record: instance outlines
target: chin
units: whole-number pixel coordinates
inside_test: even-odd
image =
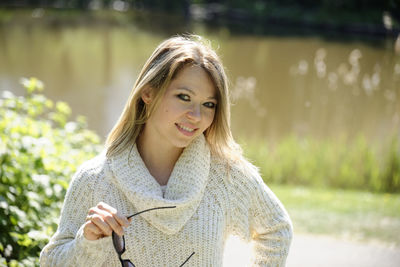
[[[178,148],[186,148],[191,142],[191,141],[189,142],[176,142],[174,145]]]
[[[175,147],[176,146],[178,148],[185,148],[197,137],[194,137],[189,140],[185,139],[187,140],[177,140],[173,143]]]

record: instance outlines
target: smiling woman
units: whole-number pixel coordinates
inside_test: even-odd
[[[58,230],[41,254],[41,266],[174,266],[222,266],[225,245],[230,236],[236,235],[246,242],[253,242],[252,264],[258,266],[284,266],[292,236],[292,226],[288,215],[281,203],[265,184],[255,168],[245,160],[231,134],[229,102],[227,80],[222,64],[215,52],[198,36],[177,37],[169,39],[160,44],[147,61],[134,86],[121,115],[108,137],[104,152],[81,167],[74,177],[66,196]],[[126,217],[137,212],[140,216]]]
[[[181,153],[181,149],[187,146],[197,137],[209,128],[215,116],[216,100],[216,90],[213,83],[206,72],[202,67],[190,64],[179,71],[179,72],[166,89],[163,97],[160,101],[157,107],[149,117],[142,132],[137,139],[137,148],[151,174],[162,185],[166,185],[173,169],[171,165],[175,163]],[[146,105],[150,105],[153,100],[156,90],[150,87],[146,87],[142,94],[142,100]],[[153,152],[160,153],[160,151],[165,151],[175,160],[162,161],[155,155],[150,154]],[[161,165],[164,161],[166,165]]]
[[[167,88],[164,96],[161,100],[158,107],[149,118],[146,123],[143,134],[139,136],[138,145],[142,147],[143,138],[148,137],[152,140],[148,144],[151,144],[159,147],[164,146],[173,146],[182,148],[187,146],[193,139],[207,130],[213,121],[217,104],[216,97],[216,90],[213,83],[204,69],[198,66],[190,64],[181,70]],[[147,105],[151,103],[153,97],[152,88],[148,87],[142,94],[142,99]]]

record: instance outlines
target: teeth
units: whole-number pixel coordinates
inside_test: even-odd
[[[184,130],[189,132],[193,132],[195,130],[181,125],[178,125],[180,128]]]

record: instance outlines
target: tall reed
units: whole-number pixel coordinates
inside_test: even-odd
[[[335,140],[317,140],[310,138],[302,138],[290,136],[275,144],[269,143],[264,140],[244,140],[240,142],[243,146],[246,156],[258,167],[266,183],[301,185],[321,187],[366,190],[374,192],[383,192],[400,193],[400,148],[397,133],[382,146],[378,147],[371,144],[362,135],[351,141],[344,138]]]

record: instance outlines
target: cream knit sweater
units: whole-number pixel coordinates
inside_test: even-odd
[[[41,266],[89,266],[98,267],[121,266],[117,254],[113,247],[111,237],[107,237],[94,241],[86,240],[83,235],[83,225],[89,209],[102,201],[114,207],[127,216],[148,208],[164,206],[176,206],[176,208],[151,211],[134,217],[130,226],[125,229],[126,251],[121,258],[129,259],[138,267],[164,266],[171,267],[179,267],[194,251],[195,253],[184,266],[222,266],[224,244],[229,235],[239,235],[243,240],[254,242],[254,251],[253,266],[284,266],[292,236],[292,226],[288,215],[280,202],[264,183],[257,172],[234,166],[228,166],[211,156],[205,138],[201,135],[185,149],[176,163],[168,183],[164,196],[159,185],[146,168],[135,146],[112,158],[107,158],[104,153],[82,165],[74,176],[64,202],[59,226],[57,231],[42,251],[40,260]]]

